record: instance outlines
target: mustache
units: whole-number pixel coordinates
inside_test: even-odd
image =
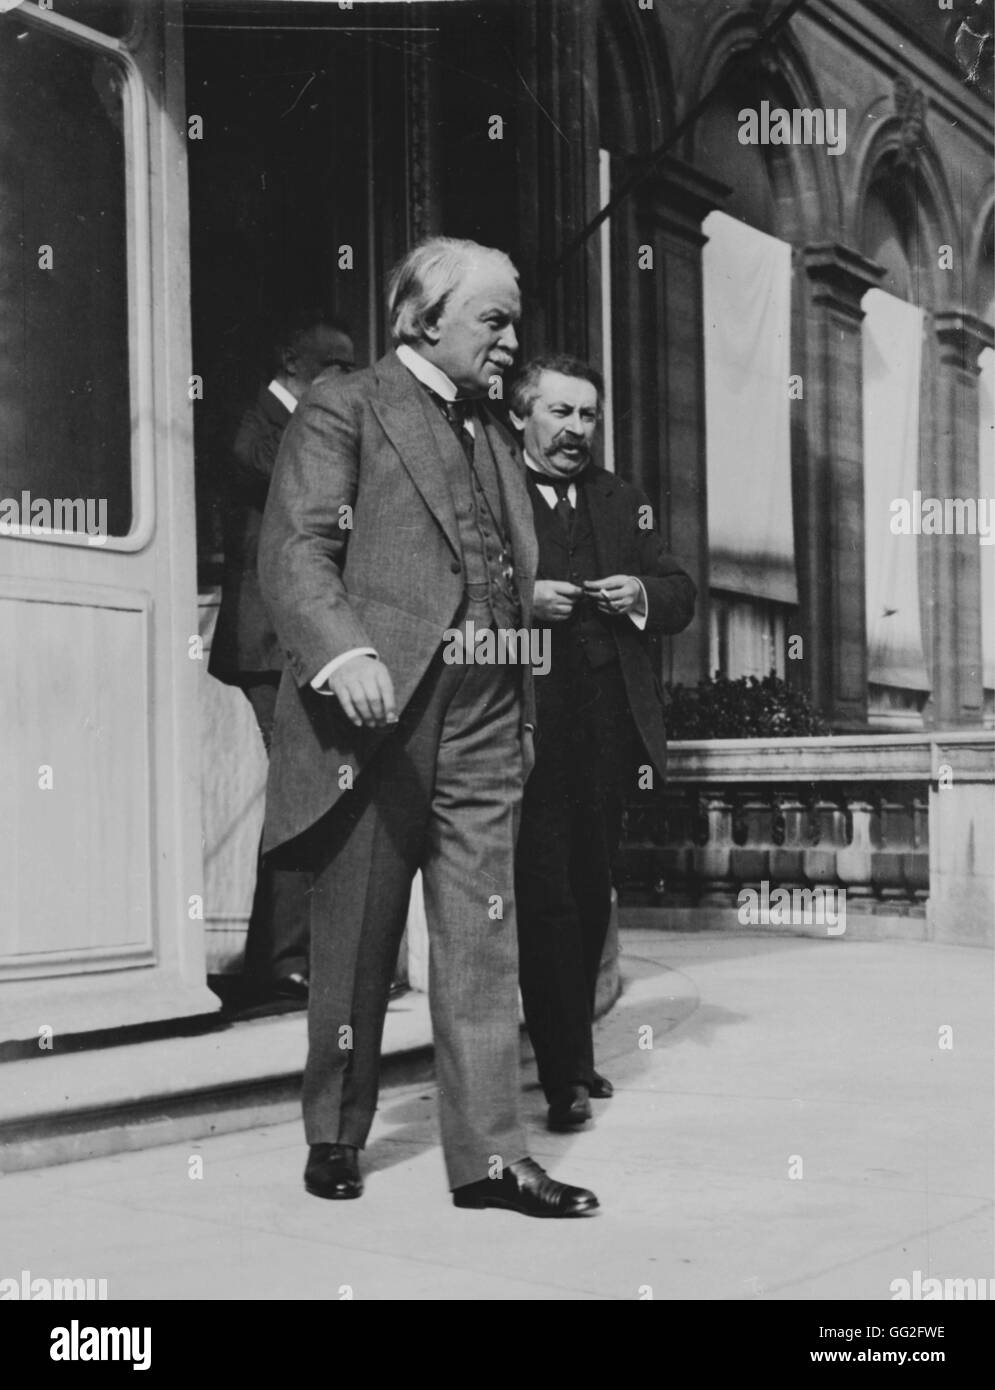
[[[581,452],[590,453],[590,445],[586,440],[565,433],[561,433],[553,438],[553,447],[557,449],[565,446],[574,448]]]

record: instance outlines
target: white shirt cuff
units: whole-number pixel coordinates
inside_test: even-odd
[[[643,613],[637,613],[633,610],[629,611],[628,615],[636,627],[640,630],[645,630],[648,619],[648,600],[645,587],[640,579],[636,578],[636,581],[639,586],[642,593],[643,605]]]
[[[347,651],[326,664],[316,675],[310,683],[312,688],[321,695],[332,696],[334,692],[323,688],[329,678],[341,665],[357,656],[363,655],[377,658],[378,654],[374,648],[362,647]]]

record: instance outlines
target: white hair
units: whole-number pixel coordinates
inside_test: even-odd
[[[434,325],[442,313],[448,298],[461,282],[472,265],[481,258],[493,258],[503,263],[517,279],[518,271],[504,251],[467,240],[444,237],[433,237],[420,242],[394,267],[388,279],[387,302],[391,333],[394,342],[416,343],[423,340],[425,327]]]

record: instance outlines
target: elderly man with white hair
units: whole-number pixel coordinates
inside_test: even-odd
[[[390,983],[414,874],[422,869],[430,946],[430,993],[444,1155],[455,1206],[503,1208],[541,1217],[580,1216],[598,1208],[594,1193],[553,1181],[529,1156],[520,1122],[514,838],[524,779],[531,764],[532,674],[527,666],[444,661],[447,631],[472,623],[475,631],[530,626],[536,547],[530,502],[513,442],[485,407],[486,394],[513,362],[520,305],[517,271],[502,251],[439,237],[415,247],[390,276],[388,305],[395,348],[369,369],[347,377],[319,376],[295,414],[281,446],[262,528],[259,577],[289,662],[277,704],[264,845],[276,854],[305,854],[316,875],[312,895],[309,1048],[302,1095],[309,1154],[304,1185],[315,1196],[347,1200],[363,1192],[358,1163],[376,1108],[381,1037]]]

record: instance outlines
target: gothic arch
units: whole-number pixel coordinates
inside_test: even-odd
[[[866,243],[868,203],[874,193],[890,198],[908,221],[910,259],[918,266],[918,299],[922,308],[931,309],[949,299],[948,282],[942,278],[950,273],[939,268],[939,246],[950,245],[958,255],[963,229],[958,225],[947,183],[923,119],[895,113],[875,123],[855,149],[853,184],[848,191],[847,232],[848,240],[866,255],[872,255]]]
[[[841,220],[841,197],[835,161],[825,150],[809,146],[766,146],[765,161],[777,207],[777,235],[797,246],[815,240],[823,241],[834,236]],[[755,106],[763,99],[778,107],[816,109],[824,106],[809,60],[790,30],[780,34],[771,50],[731,75],[735,90]],[[762,27],[756,14],[740,11],[721,15],[704,33],[690,70],[685,103],[689,109],[728,75],[737,55],[754,42]],[[685,158],[694,164],[699,152],[698,131],[693,127],[685,139]]]
[[[645,155],[662,143],[674,122],[674,92],[670,62],[661,27],[652,11],[640,11],[631,5],[620,5],[617,0],[602,0],[598,17],[599,143],[616,154]]]

